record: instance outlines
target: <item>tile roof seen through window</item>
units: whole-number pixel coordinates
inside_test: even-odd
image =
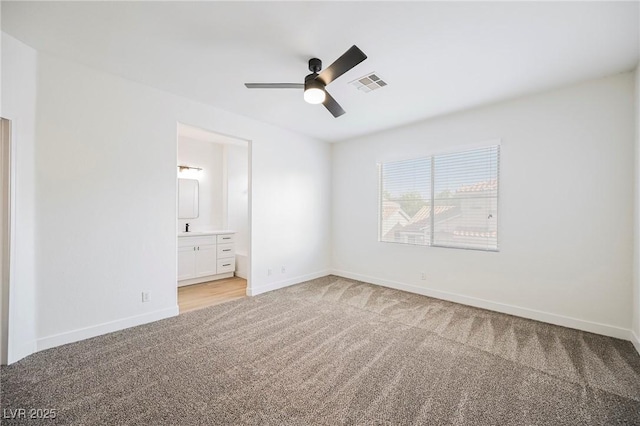
[[[482,192],[487,191],[493,191],[497,190],[498,184],[497,179],[494,179],[486,181],[480,182],[473,184],[460,187],[456,192],[459,193]]]

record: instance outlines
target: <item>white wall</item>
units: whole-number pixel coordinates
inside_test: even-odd
[[[633,174],[634,160],[633,74],[627,73],[546,93],[443,117],[333,145],[333,268],[338,274],[565,325],[628,338],[631,318]],[[412,157],[494,139],[502,139],[499,223],[500,253],[381,243],[377,241],[377,162]],[[420,280],[420,271],[426,272],[426,281]]]
[[[21,220],[26,221],[35,214],[35,243],[33,224],[25,226],[16,243],[23,250],[36,248],[36,262],[25,279],[30,286],[36,280],[37,306],[35,310],[27,308],[21,314],[36,319],[37,348],[41,349],[176,314],[176,135],[178,122],[188,124],[252,141],[252,252],[251,294],[326,274],[329,267],[329,246],[325,236],[329,233],[330,147],[325,143],[62,60],[41,52],[38,56],[38,87],[35,149],[22,148],[23,174],[36,167],[35,197],[24,210]],[[288,266],[286,272],[267,276],[266,270],[282,263]],[[34,82],[29,80],[27,87],[16,87],[22,96],[31,94]],[[3,77],[9,86],[30,76],[11,78],[4,70]],[[141,303],[142,290],[151,292],[151,302]],[[19,129],[15,137],[26,140],[29,129]],[[22,121],[29,111],[17,113],[16,119]],[[14,322],[23,329],[27,324]],[[28,198],[28,189],[20,194]]]
[[[322,274],[310,273],[325,265],[328,273],[330,262],[330,239],[331,211],[330,184],[331,180],[330,145],[323,143],[301,143],[305,140],[292,137],[279,137],[274,134],[269,136],[269,143],[261,143],[253,137],[245,137],[253,141],[251,148],[252,167],[251,174],[251,266],[252,294],[278,288],[283,285],[296,282],[300,276],[309,279]],[[225,134],[242,135],[240,132],[229,131]],[[272,270],[272,275],[267,275],[268,268]],[[283,265],[286,272],[280,272]]]
[[[37,335],[36,324],[36,247],[35,236],[36,214],[36,172],[34,159],[37,92],[36,87],[38,55],[34,50],[6,34],[2,34],[2,116],[12,121],[12,169],[12,230],[14,243],[10,268],[11,278],[9,320],[9,345],[8,362],[12,363],[33,352],[35,348]]]
[[[191,139],[179,136],[178,145],[178,164],[203,168],[196,175],[187,177],[199,180],[199,217],[195,219],[178,219],[178,231],[184,231],[186,222],[190,224],[190,230],[194,231],[201,230],[218,230],[224,227],[223,198],[224,194],[223,187],[223,145]]]

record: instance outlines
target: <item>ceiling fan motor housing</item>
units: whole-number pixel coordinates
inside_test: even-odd
[[[318,73],[322,68],[322,62],[320,59],[316,58],[311,58],[309,61],[308,65],[309,69],[312,73]]]

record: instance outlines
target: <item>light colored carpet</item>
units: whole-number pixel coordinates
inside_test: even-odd
[[[255,297],[226,303],[165,320],[38,353],[2,370],[2,408],[57,408],[58,419],[36,424],[113,425],[194,425],[265,424],[269,425],[404,424],[447,425],[587,425],[640,424],[640,358],[629,342],[550,325],[331,276]]]

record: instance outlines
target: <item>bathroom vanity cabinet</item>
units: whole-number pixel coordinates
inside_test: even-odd
[[[235,269],[235,253],[234,242],[235,234],[230,231],[213,231],[211,232],[194,232],[182,233],[178,235],[178,286],[182,286],[220,279],[233,277]]]

